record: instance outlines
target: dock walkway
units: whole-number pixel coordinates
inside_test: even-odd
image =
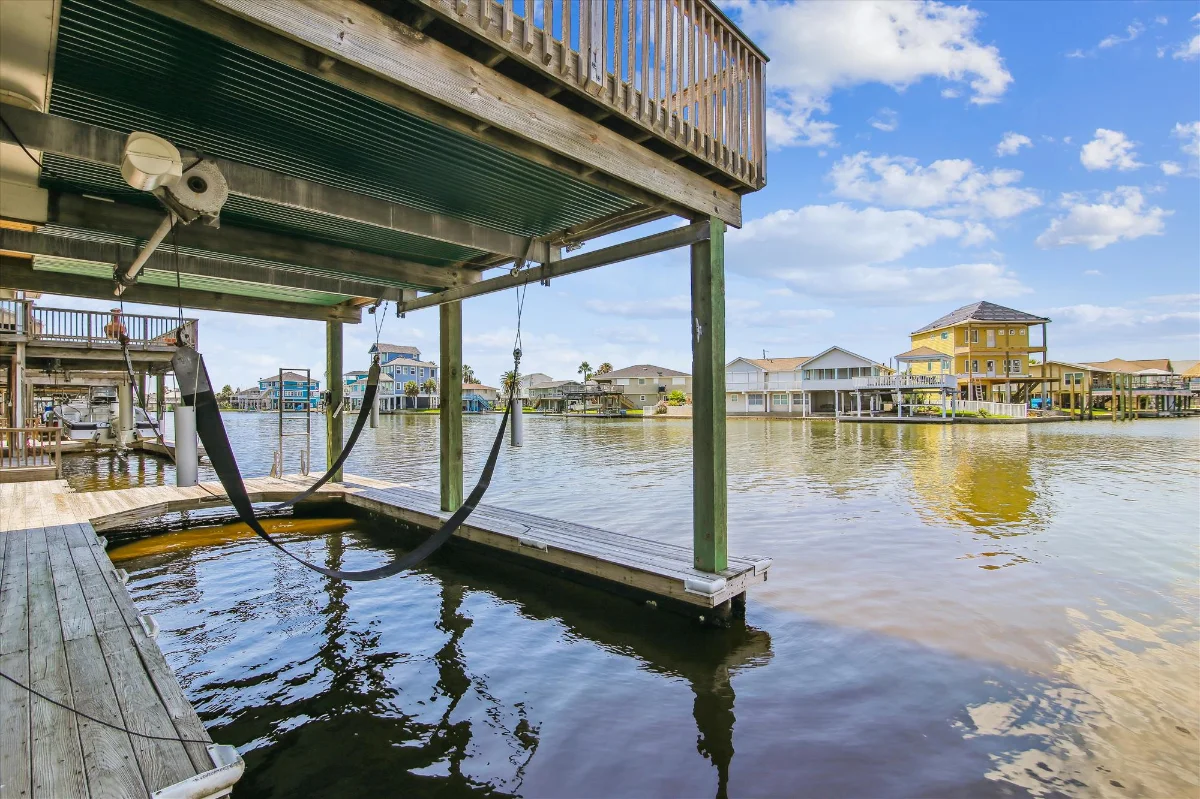
[[[152,618],[139,614],[124,585],[124,574],[109,561],[97,531],[114,530],[169,513],[229,505],[218,483],[188,487],[158,486],[76,493],[62,479],[35,482],[0,484],[0,671],[49,698],[112,726],[96,723],[0,678],[0,797],[151,796],[157,798],[222,796],[242,774],[243,762],[232,747],[214,745],[154,641],[158,629]],[[751,584],[766,580],[770,559],[730,557],[729,568],[715,575],[693,569],[691,551],[684,547],[481,504],[455,536],[551,567],[656,597],[668,598],[703,612],[740,598]],[[438,526],[448,515],[440,510],[437,495],[388,482],[347,475],[346,483],[325,485],[310,501],[341,501],[350,506],[426,528]],[[246,486],[253,502],[284,501],[312,483],[312,477],[247,479]]]

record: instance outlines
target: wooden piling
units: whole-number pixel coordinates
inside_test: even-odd
[[[326,407],[326,453],[327,469],[340,457],[343,446],[343,422],[346,410],[341,407],[344,398],[342,374],[343,368],[343,322],[327,321],[326,326],[326,379],[329,395],[329,400]],[[343,477],[342,469],[332,476],[334,482],[341,482]],[[283,386],[281,380],[279,401],[283,403]]]
[[[724,379],[725,329],[723,244],[725,225],[720,219],[710,218],[711,234],[708,240],[691,245],[691,293],[693,372],[693,484],[694,563],[696,568],[708,572],[718,572],[727,568],[727,487],[725,393]]]
[[[441,364],[439,461],[441,510],[451,512],[458,509],[463,501],[462,387],[462,309],[461,300],[439,305],[440,351]]]

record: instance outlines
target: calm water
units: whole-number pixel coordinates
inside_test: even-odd
[[[752,591],[746,630],[714,632],[522,569],[455,552],[440,553],[425,569],[386,581],[348,586],[308,573],[236,529],[169,534],[117,549],[136,601],[163,626],[159,642],[217,741],[239,745],[249,768],[236,796],[519,795],[534,797],[683,796],[1195,796],[1200,790],[1200,646],[1197,626],[1200,512],[1200,420],[938,427],[729,420],[730,550],[774,557],[770,581]],[[526,447],[505,451],[487,502],[669,541],[690,542],[690,436],[687,422],[540,418],[528,418]],[[435,488],[437,418],[400,415],[367,432],[347,470]],[[298,550],[332,565],[358,568],[387,558],[388,532],[341,523],[280,522]],[[246,475],[266,474],[273,446],[273,416],[231,413],[226,420]],[[156,460],[114,458],[93,468],[70,462],[67,474],[79,487],[174,480]],[[466,419],[468,483],[476,473],[499,419]]]

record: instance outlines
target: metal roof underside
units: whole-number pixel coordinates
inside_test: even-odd
[[[636,203],[224,42],[205,33],[118,0],[63,0],[49,113],[121,131],[144,130],[164,136],[180,146],[525,236],[540,236],[634,207]],[[297,209],[233,197],[221,215],[228,223],[315,239],[436,265],[464,260],[482,254],[469,249]],[[47,157],[41,181],[49,187],[110,196],[131,194],[115,170],[60,157]]]
[[[323,306],[332,306],[348,300],[349,296],[287,287],[271,286],[243,281],[186,274],[177,275],[173,271],[145,268],[139,276],[139,283],[158,286],[177,287],[186,290],[199,290],[272,300]],[[33,269],[104,279],[111,279],[113,271],[112,264],[46,256],[33,256]]]

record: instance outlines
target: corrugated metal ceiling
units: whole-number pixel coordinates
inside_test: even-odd
[[[182,146],[523,235],[542,235],[632,207],[635,203],[218,40],[212,36],[118,0],[63,0],[50,113],[122,131],[140,129],[160,134]],[[229,222],[319,238],[434,263],[460,259],[435,242],[403,240],[391,232],[240,199],[228,205]],[[51,164],[77,190],[114,190],[111,180],[92,168],[56,159]]]

